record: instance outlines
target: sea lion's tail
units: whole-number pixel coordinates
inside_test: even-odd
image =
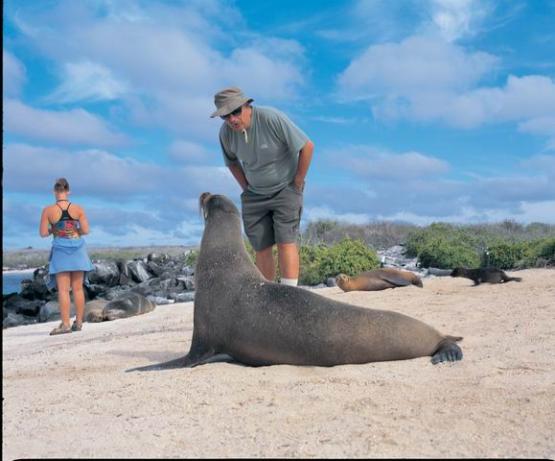
[[[520,277],[506,277],[508,278],[504,281],[512,281],[521,282],[522,280],[522,278]]]

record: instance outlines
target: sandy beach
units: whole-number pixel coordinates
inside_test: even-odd
[[[343,292],[338,288],[319,289],[318,294],[361,306],[398,311],[429,323],[443,333],[462,336],[463,361],[432,366],[429,357],[400,361],[325,367],[272,366],[255,368],[223,362],[185,369],[127,372],[131,368],[160,362],[185,355],[189,348],[193,325],[193,303],[158,306],[154,312],[133,318],[85,325],[82,332],[50,337],[48,333],[57,321],[3,330],[3,459],[62,457],[152,458],[163,457],[512,457],[555,458],[555,270],[535,269],[509,273],[523,278],[523,282],[473,287],[469,279],[444,277],[426,278],[422,289],[413,286],[378,292]]]

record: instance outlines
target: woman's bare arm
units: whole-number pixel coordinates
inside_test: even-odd
[[[49,207],[45,207],[42,211],[39,228],[39,233],[41,237],[48,237],[51,233],[51,228],[50,223],[48,218],[49,212]]]
[[[80,235],[85,235],[89,233],[89,223],[85,212],[84,209],[79,206],[79,220],[80,226],[79,231]]]

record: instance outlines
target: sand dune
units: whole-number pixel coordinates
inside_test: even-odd
[[[127,373],[127,369],[168,360],[188,352],[192,333],[193,303],[163,306],[143,316],[95,324],[85,324],[83,332],[51,337],[47,335],[56,322],[17,327],[3,331],[3,459],[30,457],[138,457],[517,457],[554,458],[555,454],[555,270],[544,269],[518,271],[524,282],[472,287],[470,279],[425,278],[423,290],[413,286],[378,292],[342,292],[337,287],[318,290],[320,294],[366,307],[395,310],[423,320],[446,334],[462,335],[463,362],[433,366],[428,358],[327,368],[283,366],[253,368],[231,363],[214,363],[189,369]]]

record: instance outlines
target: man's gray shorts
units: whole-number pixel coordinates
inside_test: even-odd
[[[242,214],[245,232],[255,251],[259,251],[278,243],[295,243],[299,233],[299,227],[303,202],[303,193],[298,191],[292,183],[273,195],[259,195],[247,190],[241,194]]]

